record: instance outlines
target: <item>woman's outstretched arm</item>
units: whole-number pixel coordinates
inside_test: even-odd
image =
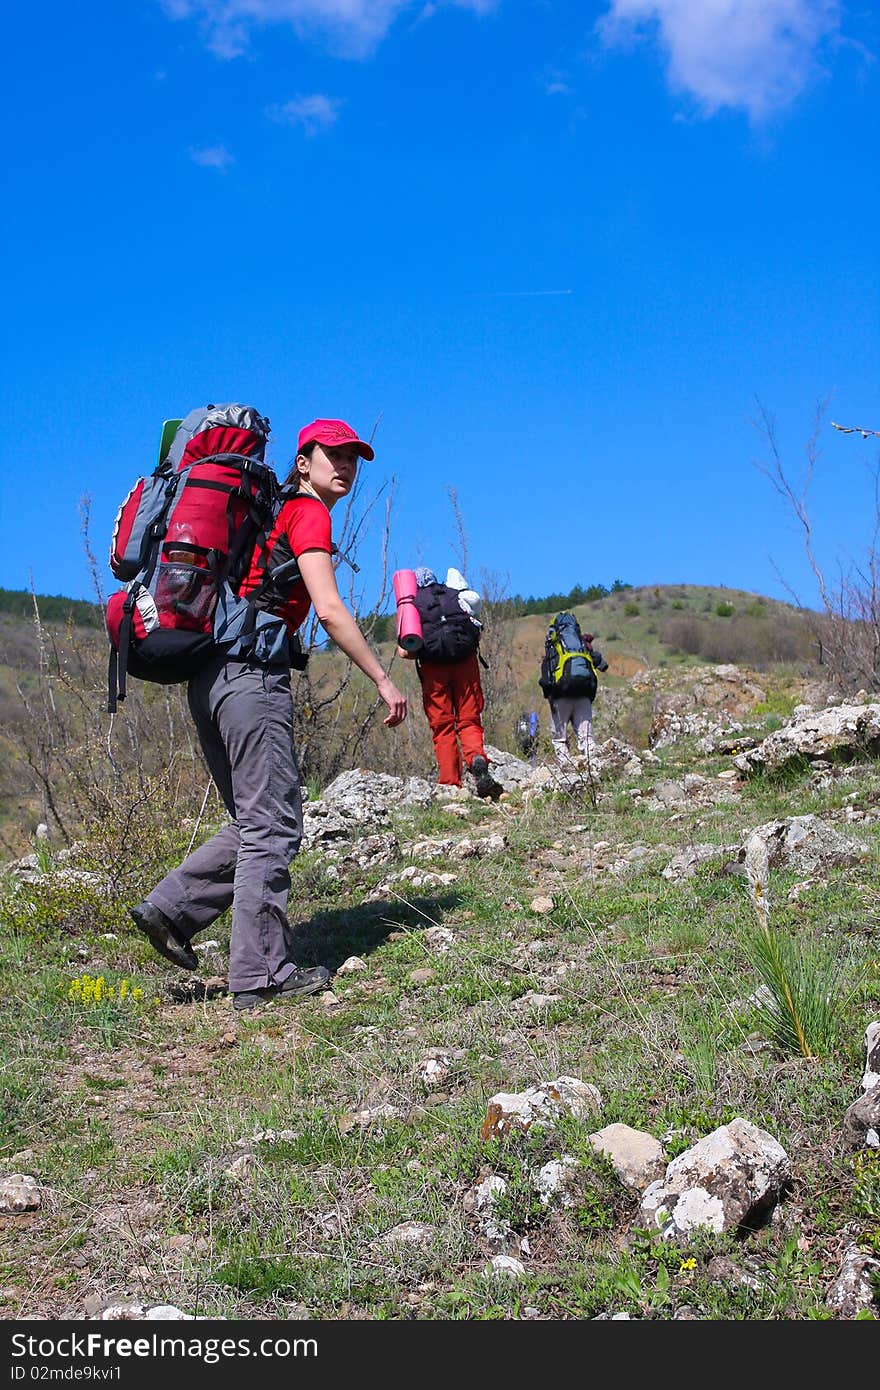
[[[360,630],[354,618],[340,596],[330,555],[324,550],[308,550],[297,557],[300,573],[308,591],[317,617],[328,636],[376,685],[378,693],[390,710],[383,722],[389,726],[398,725],[407,716],[407,701],[385,672]]]

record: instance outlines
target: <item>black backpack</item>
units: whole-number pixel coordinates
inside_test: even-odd
[[[593,652],[583,636],[574,613],[565,611],[558,614],[548,630],[539,684],[546,698],[557,696],[585,696],[591,700],[595,698],[598,684]],[[602,661],[600,669],[608,666]]]
[[[423,644],[418,653],[418,659],[439,664],[454,664],[475,653],[479,645],[480,627],[459,605],[459,591],[441,583],[435,583],[416,590],[414,601],[421,621]]]

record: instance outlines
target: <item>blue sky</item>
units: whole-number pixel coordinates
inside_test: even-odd
[[[450,488],[455,490],[469,540],[469,579],[490,573],[512,593],[538,594],[580,583],[712,583],[811,602],[816,598],[797,526],[753,461],[767,453],[753,424],[758,400],[776,419],[782,457],[798,482],[818,401],[828,398],[811,501],[818,558],[832,580],[862,558],[870,541],[877,440],[836,432],[830,422],[880,429],[878,277],[878,71],[880,12],[866,0],[169,0],[85,0],[79,5],[13,6],[5,31],[6,212],[0,226],[5,272],[2,383],[5,407],[0,586],[94,599],[80,532],[79,498],[91,497],[91,538],[107,591],[117,587],[104,563],[115,511],[137,474],[152,470],[162,420],[212,400],[247,400],[272,419],[272,461],[285,472],[298,428],[314,416],[341,416],[375,439],[376,461],[364,467],[367,493],[395,478],[391,565],[459,563]],[[366,600],[379,572],[375,530],[360,549]]]

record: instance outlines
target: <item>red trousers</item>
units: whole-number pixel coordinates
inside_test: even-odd
[[[451,666],[419,661],[423,706],[430,726],[439,772],[438,783],[461,786],[462,757],[469,768],[476,756],[486,757],[481,719],[484,701],[479,672],[478,657],[474,654]]]

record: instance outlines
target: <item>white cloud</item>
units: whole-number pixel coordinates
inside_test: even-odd
[[[707,116],[723,108],[744,109],[754,121],[761,120],[790,103],[817,73],[819,45],[839,28],[840,0],[609,0],[608,11],[596,25],[603,40],[610,46],[640,37],[647,31],[656,32],[667,56],[669,81],[674,90],[690,94]]]
[[[566,76],[562,73],[554,70],[546,74],[544,80],[544,89],[547,95],[568,95],[571,89]]]
[[[189,155],[192,161],[202,167],[214,169],[225,174],[230,166],[235,163],[234,156],[222,145],[197,148],[190,148]]]
[[[452,5],[485,15],[495,8],[501,0],[443,0],[420,8],[417,0],[160,0],[163,9],[171,20],[196,20],[209,50],[222,59],[236,58],[248,50],[252,29],[277,25],[289,26],[301,37],[322,36],[342,56],[360,58],[368,56],[403,11],[422,8],[422,17],[429,17],[442,5]]]
[[[342,102],[321,94],[314,94],[297,97],[285,103],[271,106],[267,110],[267,115],[273,120],[280,124],[301,126],[307,136],[312,136],[331,127],[337,121]]]

